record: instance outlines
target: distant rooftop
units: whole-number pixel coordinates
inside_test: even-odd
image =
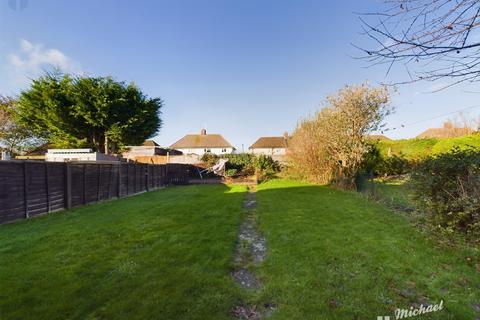
[[[278,136],[274,137],[261,137],[253,144],[249,147],[249,149],[268,148],[268,149],[273,148],[287,148],[288,144],[288,139],[283,136]]]
[[[466,127],[460,127],[456,126],[451,122],[445,122],[442,128],[431,128],[426,130],[417,136],[417,138],[447,138],[464,136],[473,133],[474,131],[473,129]]]
[[[384,135],[378,134],[371,134],[373,135],[369,135],[368,138],[372,140],[383,141],[388,141],[393,140]]]
[[[219,134],[207,134],[205,129],[202,129],[200,134],[190,134],[186,135],[182,138],[169,147],[173,149],[198,148],[234,148],[231,144]]]

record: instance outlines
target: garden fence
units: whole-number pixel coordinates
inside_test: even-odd
[[[77,162],[65,163],[32,161],[0,161],[0,223],[27,218],[50,212],[114,198],[118,198],[155,189],[170,184],[188,184],[190,165],[176,164],[156,165],[150,164],[110,162],[106,163]]]

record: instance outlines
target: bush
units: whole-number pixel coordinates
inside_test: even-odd
[[[228,177],[232,177],[236,175],[237,173],[237,169],[233,168],[229,169],[228,168],[225,172],[225,175]]]
[[[369,144],[369,150],[364,156],[362,164],[360,168],[359,175],[371,178],[375,176],[385,176],[400,175],[408,173],[412,170],[413,165],[413,161],[408,160],[402,156],[394,155],[386,157],[383,156],[377,144]]]
[[[222,158],[225,158],[229,160],[226,165],[227,169],[235,169],[243,175],[250,175],[254,174],[254,160],[255,158],[253,154],[245,153],[238,154],[230,154],[222,155]]]
[[[280,166],[278,162],[274,160],[271,156],[264,155],[260,155],[256,157],[255,156],[254,166],[257,170],[260,175],[260,180],[265,180],[270,178],[274,176],[275,174],[276,173],[280,171]]]
[[[470,237],[480,236],[480,151],[476,149],[461,150],[456,148],[450,152],[427,158],[414,169],[411,176],[411,182],[414,192],[414,198],[418,205],[425,210],[433,225],[451,233],[460,232]]]
[[[365,154],[369,151],[367,134],[381,127],[384,117],[391,113],[389,90],[385,87],[372,88],[366,84],[356,86],[346,86],[335,94],[328,96],[325,106],[313,116],[300,120],[289,143],[289,160],[292,168],[309,180],[320,183],[330,183],[335,186],[344,189],[351,190],[356,188],[355,179],[361,167]]]
[[[398,175],[405,174],[411,171],[412,165],[408,160],[401,156],[394,155],[386,158],[381,158],[375,167],[375,173],[378,175],[385,176]]]
[[[211,166],[215,165],[219,158],[216,154],[208,153],[204,153],[201,158],[200,160],[208,165],[208,167],[213,167]]]

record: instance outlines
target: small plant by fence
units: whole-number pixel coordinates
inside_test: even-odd
[[[114,198],[120,198],[129,195],[152,190],[170,184],[188,184],[190,165],[176,164],[156,165],[132,163],[64,163],[29,161],[0,161],[0,223],[31,217],[42,214],[63,209],[67,209],[81,205]]]

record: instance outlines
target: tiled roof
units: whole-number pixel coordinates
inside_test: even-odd
[[[253,144],[249,147],[249,149],[262,148],[287,148],[287,139],[284,139],[286,138],[281,136],[279,137],[261,137]]]
[[[185,136],[170,146],[170,148],[174,149],[197,148],[232,148],[233,146],[219,134],[190,134]]]
[[[473,130],[469,128],[460,128],[456,127],[452,128],[447,128],[443,127],[445,128],[432,128],[428,129],[417,136],[417,138],[445,138],[458,137],[462,136],[467,135],[473,132]]]

